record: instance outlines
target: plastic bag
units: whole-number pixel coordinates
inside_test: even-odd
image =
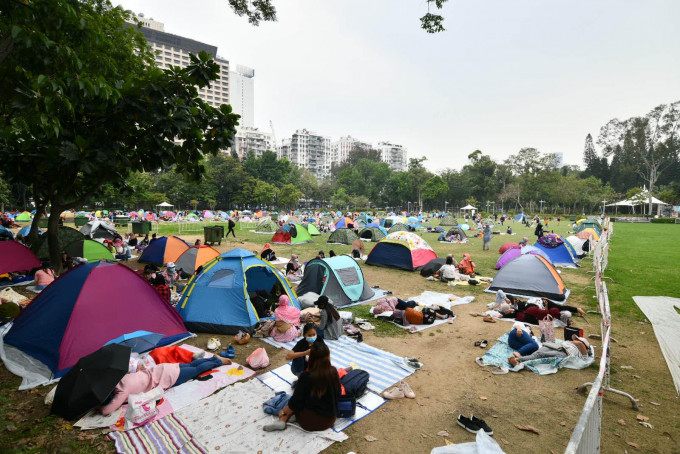
[[[252,368],[257,369],[267,367],[270,363],[268,356],[264,348],[260,347],[253,351],[247,358],[247,362]]]
[[[162,387],[159,386],[148,392],[130,395],[128,399],[128,406],[125,415],[125,430],[129,430],[147,423],[151,421],[158,413],[156,402],[163,396],[164,392]]]

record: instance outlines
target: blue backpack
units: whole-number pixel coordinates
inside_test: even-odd
[[[353,369],[341,379],[341,384],[344,386],[346,394],[355,398],[361,397],[366,391],[370,376],[368,372],[358,369]]]

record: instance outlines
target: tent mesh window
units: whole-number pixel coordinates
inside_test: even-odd
[[[213,276],[208,286],[210,287],[225,288],[232,288],[234,281],[234,270],[218,270]]]
[[[343,268],[338,270],[337,268],[336,273],[344,285],[355,285],[360,284],[360,280],[358,274],[354,268]]]

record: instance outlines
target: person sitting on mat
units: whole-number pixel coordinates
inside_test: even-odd
[[[571,341],[567,341],[560,343],[544,342],[540,348],[532,353],[523,355],[517,352],[507,359],[512,366],[516,366],[520,363],[536,359],[549,358],[565,358],[569,356],[576,357],[586,361],[591,352],[589,342],[583,337],[579,337],[573,333]]]
[[[337,340],[343,333],[343,324],[342,319],[335,306],[329,300],[327,296],[323,295],[318,298],[315,304],[320,310],[320,320],[317,326],[317,333],[322,339],[333,340]]]
[[[268,431],[284,430],[293,416],[304,431],[321,431],[331,428],[335,422],[336,418],[338,398],[340,394],[340,381],[337,369],[330,364],[330,351],[324,342],[314,342],[310,348],[309,361],[309,368],[300,375],[293,394],[288,403],[279,413],[279,421],[263,426],[263,430]]]
[[[317,342],[324,343],[323,339],[317,335],[316,325],[310,322],[305,324],[302,331],[303,338],[298,341],[291,351],[288,352],[286,356],[286,361],[292,361],[291,366],[291,372],[298,378],[308,367],[308,360],[312,346]]]
[[[116,386],[111,394],[100,408],[100,412],[105,416],[110,415],[124,404],[132,394],[137,394],[150,391],[159,386],[166,390],[174,386],[180,385],[189,380],[194,378],[203,373],[218,367],[231,364],[231,360],[217,356],[209,358],[197,359],[188,364],[166,363],[157,365],[151,369],[126,374]]]
[[[292,341],[298,337],[298,327],[300,323],[300,310],[290,304],[290,298],[286,295],[280,295],[278,306],[275,310],[274,313],[276,323],[270,334],[270,335],[275,341],[284,343]]]

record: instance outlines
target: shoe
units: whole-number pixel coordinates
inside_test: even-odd
[[[407,383],[402,380],[402,381],[399,382],[398,387],[404,394],[406,398],[414,399],[416,396],[412,389]]]
[[[426,278],[428,281],[435,281],[435,278],[432,276],[430,276]]]
[[[509,370],[509,369],[506,368],[501,366],[498,366],[492,369],[492,374],[500,375],[507,374],[508,374]]]
[[[217,338],[210,338],[207,343],[207,349],[210,350],[214,350],[218,349],[221,345],[221,343],[219,339]]]
[[[472,414],[470,420],[482,429],[488,435],[493,435],[493,431],[487,424],[484,420],[477,418],[473,415]]]
[[[487,366],[486,365],[481,357],[477,357],[475,360],[475,361],[479,366],[483,367]]]
[[[479,340],[474,342],[474,346],[479,347],[481,345],[482,341]]]
[[[226,349],[220,353],[220,357],[221,356],[225,358],[230,358],[230,359],[235,357],[235,350],[233,346],[231,345],[229,345]]]
[[[423,364],[415,358],[407,358],[406,361],[408,365],[414,369],[418,369],[422,368]]]
[[[486,348],[488,346],[488,342],[487,340],[483,340],[481,341],[479,346],[482,348]]]
[[[418,332],[418,330],[417,326],[413,325],[408,328],[408,330],[410,333],[414,333]]]
[[[401,389],[397,387],[394,387],[382,393],[383,397],[389,400],[399,399],[405,397],[405,393]]]
[[[359,324],[359,328],[369,331],[375,329],[375,326],[368,322],[364,322],[364,323]]]
[[[480,432],[478,431],[483,429],[471,420],[471,419],[464,416],[460,414],[457,419],[457,424],[469,432],[474,433]]]

